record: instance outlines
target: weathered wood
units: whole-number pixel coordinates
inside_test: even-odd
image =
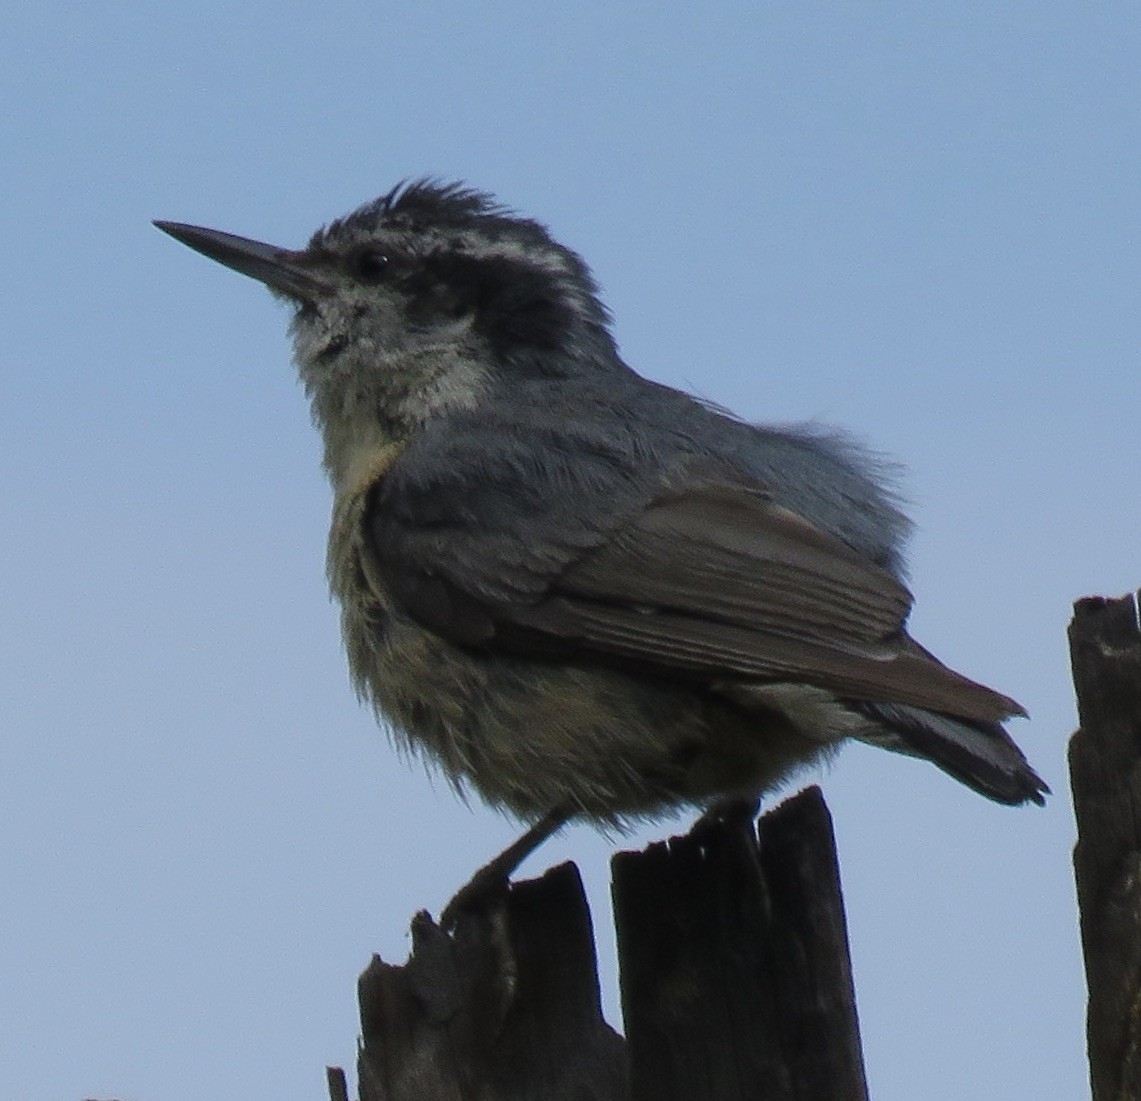
[[[413,953],[403,968],[386,964],[376,956],[358,983],[363,1037],[358,1060],[359,1101],[626,1101],[628,1093],[623,1042],[601,1017],[591,923],[577,869],[566,863],[537,880],[521,882],[499,896],[489,895],[485,906],[460,913],[453,934],[445,933],[423,912],[412,922]]]
[[[762,818],[759,841],[750,817],[741,816],[653,846],[641,853],[621,853],[612,861],[615,919],[621,962],[621,985],[634,1101],[867,1101],[847,943],[847,937],[830,817],[818,788],[811,788]]]
[[[1089,998],[1087,1017],[1087,1038],[1093,1101],[1141,1101],[1141,630],[1134,595],[1117,600],[1089,598],[1076,603],[1068,634],[1081,728],[1070,741],[1069,760],[1078,835],[1074,861]]]
[[[568,864],[464,908],[452,933],[445,933],[424,913],[413,920],[413,954],[402,968],[375,959],[359,980],[363,1040],[358,1058],[361,1101],[735,1101],[867,1101],[831,822],[818,788],[812,788],[763,817],[758,834],[751,808],[698,824],[689,835],[616,856],[611,864],[627,1044],[601,1018],[591,925],[576,868]],[[343,1075],[329,1070],[330,1101],[347,1101]]]
[[[339,1067],[326,1066],[326,1075],[330,1101],[349,1101],[349,1096],[346,1078],[343,1069]]]

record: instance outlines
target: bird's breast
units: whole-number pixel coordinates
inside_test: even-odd
[[[369,694],[368,680],[375,665],[375,645],[391,610],[391,602],[366,541],[365,522],[370,494],[383,480],[403,449],[404,444],[379,444],[357,447],[337,478],[327,553],[327,571],[331,592],[341,605],[343,634],[354,685],[363,696]]]

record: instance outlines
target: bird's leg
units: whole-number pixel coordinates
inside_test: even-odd
[[[485,865],[478,869],[468,882],[456,892],[441,914],[440,926],[445,929],[453,928],[461,911],[473,909],[488,892],[506,887],[510,877],[522,862],[565,824],[571,816],[572,809],[563,803],[549,811],[516,840]]]

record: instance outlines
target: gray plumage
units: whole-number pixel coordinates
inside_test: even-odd
[[[634,373],[619,357],[594,280],[580,257],[553,241],[544,228],[461,186],[421,182],[395,190],[315,235],[306,250],[293,252],[200,228],[160,222],[160,227],[205,254],[263,281],[293,304],[295,355],[325,445],[324,461],[336,494],[328,560],[354,682],[406,745],[428,753],[455,783],[527,818],[558,808],[605,822],[765,792],[849,736],[928,759],[983,794],[1002,803],[1041,802],[1046,788],[1000,724],[1023,710],[1013,701],[948,669],[906,635],[911,598],[903,582],[902,545],[909,527],[875,460],[838,432],[753,426]]]

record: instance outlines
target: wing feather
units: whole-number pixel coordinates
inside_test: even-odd
[[[775,503],[762,487],[697,476],[658,494],[589,545],[571,550],[518,544],[513,560],[529,563],[525,586],[514,587],[508,570],[496,583],[496,597],[466,586],[461,572],[446,567],[457,559],[454,535],[444,568],[424,558],[430,543],[420,545],[420,556],[381,557],[381,569],[411,614],[432,629],[464,646],[599,661],[702,680],[717,688],[726,682],[793,681],[817,685],[852,699],[901,703],[992,723],[1023,712],[1016,702],[947,668],[912,640],[904,629],[912,598],[899,579],[797,514]],[[486,577],[490,564],[481,560],[477,573]],[[547,572],[535,571],[535,562],[549,563]]]

